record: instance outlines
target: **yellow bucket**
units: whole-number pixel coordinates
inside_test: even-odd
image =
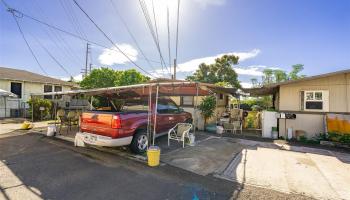
[[[157,166],[159,165],[160,157],[160,148],[156,146],[150,146],[148,150],[147,151],[148,165],[152,167]]]
[[[31,123],[26,121],[24,122],[23,123],[20,128],[22,130],[26,130],[30,129]]]

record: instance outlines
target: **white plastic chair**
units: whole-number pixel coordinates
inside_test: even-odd
[[[189,137],[189,133],[192,127],[192,124],[186,123],[179,123],[174,126],[174,127],[169,130],[168,135],[168,146],[170,146],[170,140],[175,140],[179,142],[182,141],[183,145],[183,149],[185,145],[185,138],[191,139]]]
[[[241,121],[234,121],[230,123],[223,123],[224,132],[230,131],[234,134],[239,130],[242,134],[242,125]]]

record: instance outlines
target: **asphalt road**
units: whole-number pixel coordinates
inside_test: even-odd
[[[246,185],[242,186],[236,183],[217,178],[210,175],[201,176],[166,164],[152,169],[142,162],[133,160],[122,156],[86,148],[74,148],[72,144],[35,134],[20,134],[16,136],[4,137],[0,138],[0,199],[129,199],[228,199],[234,198],[241,199],[310,199],[301,195],[289,194]]]

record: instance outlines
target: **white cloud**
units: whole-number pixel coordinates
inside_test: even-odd
[[[83,79],[82,74],[77,74],[79,75],[73,76],[74,81],[81,81]],[[70,77],[65,77],[61,78],[61,80],[66,81],[70,81]]]
[[[226,0],[193,0],[194,2],[199,4],[202,8],[206,8],[208,6],[221,6],[225,4],[226,2]]]
[[[258,49],[253,49],[252,51],[246,52],[231,52],[220,54],[213,56],[205,57],[191,60],[184,63],[179,64],[178,67],[177,71],[180,72],[194,72],[198,67],[201,63],[211,64],[215,63],[215,59],[224,55],[232,55],[239,56],[239,62],[240,62],[256,57],[261,51]]]
[[[112,46],[111,49],[104,49],[102,53],[100,54],[98,58],[100,63],[104,65],[123,64],[130,62],[123,54],[118,51],[116,47]],[[124,43],[120,44],[116,44],[132,61],[136,61],[137,60],[138,52],[132,45]]]
[[[246,82],[242,82],[240,83],[243,88],[252,88],[252,83]]]
[[[263,75],[262,71],[261,71],[257,68],[248,68],[250,67],[246,68],[238,67],[233,69],[235,70],[235,72],[239,75],[244,75],[257,76],[261,76]]]

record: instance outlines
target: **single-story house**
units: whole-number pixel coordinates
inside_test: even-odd
[[[350,114],[350,69],[330,73],[307,77],[296,80],[291,80],[279,83],[271,84],[258,88],[243,89],[244,91],[249,93],[253,96],[273,95],[273,104],[277,112],[295,114],[296,118],[294,119],[279,119],[279,136],[286,136],[286,131],[288,128],[292,128],[294,133],[298,131],[304,132],[308,138],[312,137],[320,133],[326,133],[325,118],[326,113],[344,114],[346,115]]]
[[[30,98],[30,93],[37,93],[59,91],[66,91],[71,90],[77,87],[76,83],[69,82],[38,74],[34,73],[24,70],[16,69],[12,68],[0,67],[0,89],[7,91],[16,95],[18,97],[5,97],[7,96],[0,97],[0,118],[9,117],[18,117],[26,115],[24,111],[28,109],[28,105],[27,102]],[[52,96],[48,95],[43,97],[47,99],[52,99]]]

